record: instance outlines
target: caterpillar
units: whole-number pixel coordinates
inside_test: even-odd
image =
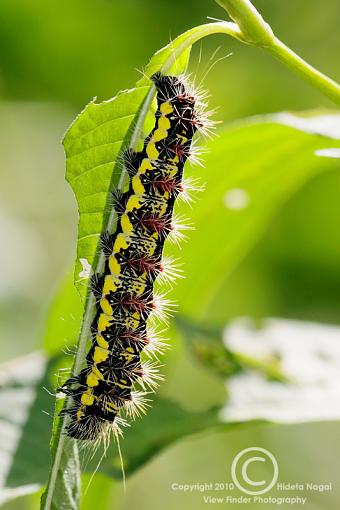
[[[127,424],[126,418],[134,418],[144,412],[149,405],[145,395],[156,388],[161,377],[156,363],[142,360],[143,353],[154,347],[156,351],[163,351],[164,343],[155,336],[150,325],[150,314],[158,314],[162,307],[154,291],[154,284],[157,279],[172,279],[172,273],[166,272],[163,255],[164,242],[174,231],[174,205],[178,196],[184,192],[183,175],[184,164],[193,151],[192,140],[195,133],[209,129],[199,112],[201,103],[181,78],[156,73],[151,77],[156,89],[157,109],[155,113],[155,125],[145,140],[140,153],[128,148],[122,157],[129,177],[128,189],[124,192],[114,191],[112,198],[117,217],[117,227],[114,234],[104,233],[101,237],[101,246],[106,258],[103,274],[92,276],[90,286],[96,298],[96,312],[91,326],[92,342],[86,358],[86,365],[79,373],[65,382],[60,390],[72,398],[72,406],[65,409],[61,413],[70,417],[66,430],[67,435],[76,439],[92,441],[107,437],[113,431],[116,436],[121,434],[122,427]]]

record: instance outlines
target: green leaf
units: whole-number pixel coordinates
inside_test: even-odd
[[[92,101],[77,118],[66,134],[63,142],[67,159],[66,166],[66,177],[74,192],[78,202],[79,216],[77,255],[75,274],[75,282],[81,294],[86,294],[86,285],[87,279],[79,276],[82,271],[81,259],[86,260],[92,267],[94,263],[100,233],[106,229],[109,222],[110,214],[108,203],[108,192],[116,187],[120,179],[121,171],[118,156],[123,146],[128,146],[129,130],[146,95],[149,87],[145,86],[128,91],[120,92],[113,100],[97,104]]]
[[[56,510],[61,509],[74,510],[78,510],[81,492],[80,465],[79,460],[78,447],[76,442],[68,439],[65,440],[65,446],[58,463],[58,469],[55,480],[50,476],[47,484],[54,486],[53,499],[49,499],[51,494],[47,491],[44,492],[41,499],[41,507],[51,508]],[[52,453],[56,454],[57,441],[57,437],[55,433],[55,440],[52,439]],[[56,429],[56,434],[60,430]]]

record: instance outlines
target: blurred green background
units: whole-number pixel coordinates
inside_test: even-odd
[[[75,258],[77,209],[73,194],[64,180],[64,160],[61,138],[73,118],[96,95],[99,101],[112,97],[119,89],[132,87],[151,55],[176,35],[193,26],[206,22],[207,16],[224,19],[225,13],[211,0],[123,0],[1,0],[0,7],[0,159],[1,164],[0,219],[3,246],[0,252],[1,282],[0,291],[1,361],[6,361],[40,347],[44,330],[44,317],[55,292]],[[266,234],[232,274],[220,297],[224,304],[224,323],[238,316],[262,317],[275,316],[340,324],[340,241],[339,234],[340,200],[340,174],[328,173],[309,182],[276,216]],[[174,481],[221,480],[235,452],[258,442],[281,453],[283,478],[292,481],[309,477],[336,481],[335,472],[339,470],[331,445],[340,439],[336,422],[304,425],[255,425],[225,433],[211,433],[184,440],[170,448],[136,474],[128,483],[127,495],[122,495],[120,486],[98,477],[85,498],[83,508],[93,507],[91,492],[102,483],[103,508],[129,508],[138,503],[139,508],[205,508],[197,495],[190,497],[172,493],[168,486]],[[334,105],[261,50],[247,46],[224,36],[214,36],[195,46],[191,59],[191,72],[211,93],[210,106],[218,109],[217,117],[225,123],[249,116],[286,110],[333,109]],[[319,69],[340,81],[338,20],[340,15],[340,2],[336,0],[298,0],[287,2],[276,0],[256,0],[255,4],[280,38]],[[212,404],[224,397],[213,376],[188,360],[183,366],[188,372],[193,396],[196,382],[202,376],[205,385],[204,398]],[[3,507],[9,509],[31,509],[37,505],[35,496],[18,499]],[[333,494],[307,508],[334,508],[339,486]],[[205,75],[207,63],[219,46],[221,47],[213,61],[232,52],[231,56],[219,62]],[[309,457],[311,473],[302,473],[306,453]],[[192,405],[197,408],[201,403],[192,396]],[[170,387],[177,388],[170,373]]]

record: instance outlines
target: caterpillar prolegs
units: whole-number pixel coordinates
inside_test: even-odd
[[[157,387],[158,370],[153,362],[141,360],[141,352],[148,350],[155,340],[148,324],[150,312],[157,312],[158,305],[154,290],[154,281],[164,275],[163,247],[166,239],[174,230],[173,210],[176,198],[184,191],[183,180],[183,167],[192,150],[192,139],[197,129],[203,131],[206,127],[199,112],[199,102],[180,78],[157,73],[151,77],[157,91],[157,109],[155,115],[155,126],[145,140],[141,152],[127,150],[124,155],[124,163],[130,178],[128,191],[121,193],[116,191],[113,195],[114,206],[118,216],[116,233],[102,235],[101,243],[106,259],[103,275],[93,277],[91,283],[92,289],[97,299],[97,309],[92,324],[92,344],[86,358],[86,367],[77,375],[67,380],[60,390],[73,398],[73,405],[62,412],[70,416],[66,434],[77,439],[96,440],[105,437],[112,431],[119,434],[120,428],[125,422],[124,417],[133,417],[145,411],[147,404],[145,393]],[[162,349],[162,341],[157,348]]]

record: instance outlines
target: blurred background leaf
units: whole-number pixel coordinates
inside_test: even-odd
[[[49,442],[53,412],[53,405],[50,397],[43,387],[49,385],[50,372],[53,362],[48,365],[42,353],[37,352],[1,365],[1,415],[0,419],[1,431],[1,470],[0,474],[2,488],[1,503],[18,495],[38,491],[46,476],[46,466],[49,460]]]
[[[208,152],[205,161],[204,178],[208,192],[200,194],[199,205],[190,212],[196,230],[190,236],[190,243],[185,244],[181,250],[181,258],[184,262],[186,278],[180,281],[176,287],[176,296],[179,301],[179,313],[193,317],[202,316],[214,322],[225,319],[225,304],[220,295],[231,272],[263,234],[279,208],[307,182],[319,173],[337,169],[339,164],[336,160],[318,157],[314,154],[319,148],[332,146],[339,147],[340,143],[326,138],[305,133],[292,128],[275,123],[269,118],[252,120],[218,133],[218,138],[207,144]]]

